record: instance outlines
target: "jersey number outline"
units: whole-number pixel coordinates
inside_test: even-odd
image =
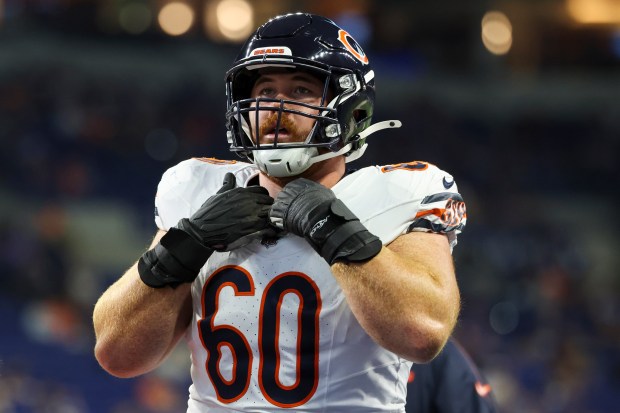
[[[296,272],[285,272],[273,278],[265,288],[261,300],[258,327],[259,364],[258,375],[259,386],[264,397],[271,403],[277,406],[287,408],[296,407],[304,404],[312,397],[318,385],[319,314],[321,309],[321,297],[318,287],[307,275]],[[220,402],[228,404],[240,399],[246,392],[249,386],[254,356],[246,337],[235,326],[224,324],[215,325],[214,321],[218,308],[219,292],[225,287],[233,288],[235,296],[255,296],[255,289],[252,277],[245,269],[237,266],[224,266],[213,273],[203,287],[202,300],[202,317],[198,322],[198,330],[202,344],[207,352],[205,367]],[[299,300],[297,319],[298,332],[296,358],[296,381],[291,385],[285,385],[278,379],[281,364],[279,348],[280,312],[283,299],[286,294],[295,294]],[[226,346],[231,352],[233,361],[231,378],[227,380],[221,373],[219,367],[222,356],[221,347]]]

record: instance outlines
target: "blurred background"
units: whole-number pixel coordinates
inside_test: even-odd
[[[616,218],[620,176],[620,0],[473,0],[469,1],[321,0],[0,0],[0,412],[127,413],[186,411],[189,360],[183,344],[157,372],[132,380],[115,379],[101,370],[93,356],[92,308],[99,295],[142,253],[156,230],[153,220],[153,198],[162,172],[183,159],[196,156],[229,158],[224,131],[225,93],[223,78],[243,39],[272,15],[293,11],[321,13],[345,27],[365,49],[377,75],[376,120],[402,119],[402,129],[370,137],[370,148],[357,165],[427,160],[452,173],[468,205],[469,222],[454,252],[463,301],[461,320],[455,334],[490,381],[503,412],[616,412],[620,403],[620,243]]]

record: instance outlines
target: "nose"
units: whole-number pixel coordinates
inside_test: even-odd
[[[283,109],[289,108],[292,106],[288,103],[284,102],[290,99],[283,93],[278,93],[278,94],[271,96],[269,101],[260,101],[258,104],[259,117],[266,117],[271,116],[275,113],[280,111]]]
[[[278,106],[283,105],[282,101],[291,100],[291,98],[285,93],[281,91],[270,97],[275,101],[264,102],[265,105],[272,106]]]
[[[265,107],[276,107],[281,105],[283,100],[287,100],[287,96],[282,92],[278,92],[270,95],[271,96],[259,96],[252,104],[252,106]]]

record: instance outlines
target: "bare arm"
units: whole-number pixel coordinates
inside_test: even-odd
[[[446,343],[456,323],[460,306],[460,298],[447,236],[429,233],[413,232],[398,238],[371,260],[364,263],[334,263],[332,271],[342,288],[353,312],[362,326],[377,343],[403,357],[416,362],[429,362]]]
[[[133,377],[151,371],[161,363],[181,338],[191,319],[191,303],[190,284],[183,284],[174,289],[168,287],[156,289],[147,286],[140,280],[136,262],[124,275],[103,293],[94,308],[93,319],[96,336],[95,356],[102,367],[111,374],[120,377]],[[154,247],[166,232],[159,230],[149,248]]]

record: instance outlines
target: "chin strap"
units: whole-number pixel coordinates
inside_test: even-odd
[[[370,126],[358,134],[359,139],[354,142],[362,145],[353,151],[350,155],[345,158],[347,163],[355,160],[361,157],[365,151],[368,145],[365,142],[366,138],[370,135],[376,132],[384,129],[399,128],[402,126],[402,122],[398,120],[389,120],[376,123]],[[326,160],[337,156],[344,155],[353,149],[353,143],[349,143],[338,151],[325,153],[311,158],[310,164],[312,164]]]

